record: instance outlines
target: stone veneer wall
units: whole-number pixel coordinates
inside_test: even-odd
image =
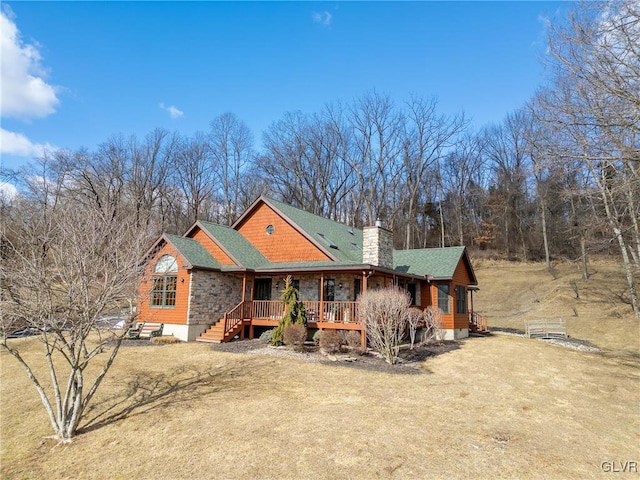
[[[354,280],[356,277],[352,274],[339,274],[325,274],[325,279],[334,279],[335,283],[335,301],[353,301],[354,289]],[[319,296],[320,274],[315,274],[311,275],[302,275],[292,277],[299,280],[300,284],[300,295],[302,300],[319,300]],[[342,282],[342,289],[338,286]]]
[[[242,279],[228,274],[201,270],[193,270],[191,278],[191,290],[189,314],[187,321],[188,325],[211,324],[223,318],[224,314],[239,303],[242,299]]]
[[[393,233],[385,228],[376,226],[370,226],[363,229],[363,263],[390,269],[393,269]]]

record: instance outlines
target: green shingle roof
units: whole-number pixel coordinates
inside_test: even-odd
[[[322,246],[340,262],[348,262],[358,264],[362,264],[362,251],[363,235],[362,230],[312,214],[278,201],[268,198],[264,199],[288,218],[304,231],[307,236],[313,239]]]
[[[203,228],[220,243],[227,252],[245,268],[254,269],[269,265],[269,261],[235,229],[225,226],[205,221],[199,221]]]
[[[255,271],[338,268],[363,266],[362,253],[363,234],[362,230],[312,214],[278,201],[262,197],[266,202],[287,218],[308,237],[312,239],[335,257],[336,261],[270,262],[234,228],[205,221],[197,222],[241,265],[237,266],[222,265],[215,260],[200,243],[193,239],[169,234],[164,235],[167,239],[193,267],[227,270],[236,270],[243,267]],[[393,250],[394,270],[400,274],[424,277],[428,275],[436,279],[451,279],[461,259],[467,263],[474,283],[475,277],[465,252],[465,247],[453,247],[400,250]]]
[[[434,248],[401,250],[394,250],[394,269],[399,272],[422,276],[430,275],[435,278],[452,278],[456,268],[464,253],[465,247],[459,246],[457,247]]]
[[[165,237],[178,251],[193,267],[215,269],[219,269],[221,266],[206,250],[200,243],[195,240],[170,234],[165,234]]]

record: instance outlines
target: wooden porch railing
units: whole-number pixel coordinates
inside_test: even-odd
[[[255,318],[273,320],[280,320],[284,315],[285,311],[282,301],[268,300],[254,300],[249,303],[253,303],[251,310],[251,318]]]
[[[225,334],[231,333],[243,319],[257,319],[278,321],[285,315],[285,308],[280,300],[254,300],[241,302],[224,315],[225,327]],[[307,312],[307,321],[314,323],[318,322],[337,323],[359,323],[357,313],[358,302],[352,301],[332,301],[322,302],[315,300],[302,300]],[[475,332],[487,332],[487,317],[472,311],[469,315],[469,328]],[[422,309],[424,307],[413,307]]]
[[[323,309],[323,321],[331,323],[357,323],[356,308],[357,303],[354,301],[336,301],[334,302],[324,302]]]
[[[303,303],[307,312],[307,322],[320,322],[322,312],[322,321],[332,323],[358,323],[356,310],[357,306],[357,302],[353,301],[343,301],[323,302],[311,300],[304,300]],[[240,311],[244,312],[244,318],[279,321],[285,314],[285,308],[281,301],[273,300],[255,300],[245,302],[244,310],[241,310],[241,303],[228,313],[226,317],[235,319]]]
[[[485,332],[488,330],[487,321],[487,317],[486,317],[475,312],[471,312],[469,315],[469,329],[474,332]]]

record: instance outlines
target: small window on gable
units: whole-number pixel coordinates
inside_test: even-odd
[[[175,257],[168,255],[163,255],[158,261],[155,266],[154,271],[156,273],[172,273],[178,271],[177,264]]]

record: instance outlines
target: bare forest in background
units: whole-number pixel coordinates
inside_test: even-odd
[[[442,115],[435,97],[394,98],[374,90],[348,101],[336,101],[315,112],[287,112],[263,132],[260,149],[247,125],[232,112],[215,117],[206,130],[188,137],[158,129],[142,138],[122,135],[109,138],[94,151],[56,151],[20,172],[2,173],[21,190],[21,195],[1,201],[2,217],[5,226],[51,199],[46,190],[65,190],[59,201],[69,199],[99,211],[104,221],[126,218],[150,239],[161,232],[182,234],[197,218],[229,225],[262,193],[307,211],[361,228],[379,219],[393,230],[396,249],[459,245],[511,260],[578,261],[587,279],[589,254],[615,254],[626,267],[630,304],[639,312],[635,275],[640,264],[640,5],[633,0],[579,4],[563,24],[548,25],[547,81],[522,108],[506,116],[501,122],[475,131],[464,114]]]

